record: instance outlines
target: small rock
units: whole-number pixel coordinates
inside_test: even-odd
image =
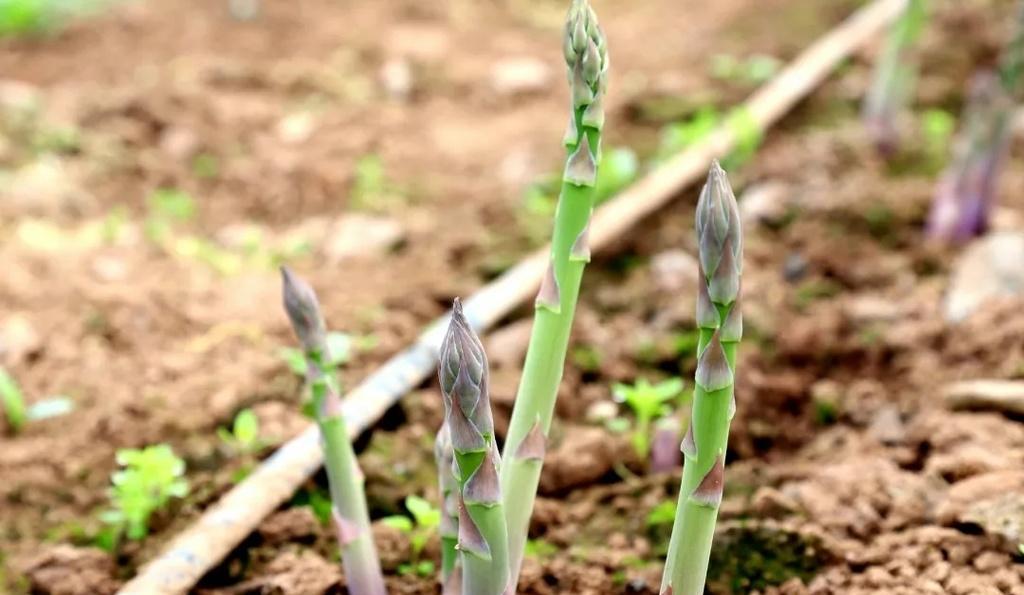
[[[947,406],[954,410],[977,409],[992,410],[1011,414],[1024,415],[1024,381],[982,380],[975,380],[955,383],[947,387],[944,392],[944,398]]]
[[[409,60],[398,58],[393,58],[386,61],[382,66],[380,72],[380,81],[387,95],[392,99],[398,101],[407,101],[413,91],[413,73]]]
[[[875,414],[868,429],[869,434],[876,440],[885,445],[895,445],[905,442],[906,430],[897,407],[889,406],[881,409]]]
[[[651,262],[651,271],[655,284],[663,291],[670,292],[694,286],[698,279],[698,263],[693,256],[682,250],[668,250],[655,255]]]
[[[615,418],[619,415],[619,405],[612,401],[605,400],[596,402],[590,405],[587,409],[585,414],[585,418],[587,422],[595,424],[600,424]]]
[[[804,278],[808,270],[809,265],[805,257],[801,253],[792,252],[787,255],[783,267],[783,277],[787,282],[794,283]]]
[[[1020,296],[1024,291],[1024,233],[1001,232],[988,235],[970,244],[961,255],[954,267],[951,283],[945,299],[945,315],[948,322],[955,323],[967,318],[991,298]]]
[[[845,303],[845,309],[848,316],[856,322],[860,323],[883,322],[889,322],[898,318],[901,313],[900,307],[891,300],[877,296],[858,296]]]
[[[186,159],[198,152],[200,144],[197,136],[191,129],[176,126],[172,126],[164,131],[161,135],[159,142],[160,149],[173,159]]]
[[[41,338],[29,319],[25,315],[15,314],[7,318],[0,326],[0,360],[4,361],[9,365],[13,366],[23,362],[28,358],[42,350],[42,343]]]
[[[335,222],[326,240],[324,251],[328,259],[334,263],[350,257],[358,257],[375,256],[383,254],[398,244],[404,237],[405,231],[400,222],[390,218],[354,213],[342,217]]]
[[[496,63],[492,69],[491,76],[491,82],[493,90],[501,95],[515,95],[535,93],[543,90],[551,80],[551,71],[547,62],[531,57],[519,57],[517,58],[506,58]]]
[[[300,144],[308,140],[314,131],[316,123],[315,119],[312,113],[307,111],[290,114],[284,117],[278,122],[277,129],[278,138],[285,144]]]
[[[958,524],[970,524],[978,526],[986,533],[1000,538],[1009,551],[1013,551],[1024,539],[1024,472],[1017,470],[997,471],[975,476],[956,483],[949,490],[944,501],[937,507],[935,514],[939,522],[949,525]]]
[[[13,207],[15,214],[53,216],[81,214],[92,201],[91,197],[78,185],[64,163],[56,157],[45,157],[19,169],[6,181],[0,180],[0,204],[7,202]]]
[[[782,182],[769,181],[750,186],[741,196],[739,201],[740,214],[744,223],[755,223],[775,225],[783,221],[789,208],[788,199],[791,193],[791,188]]]

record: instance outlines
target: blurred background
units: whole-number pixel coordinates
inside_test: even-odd
[[[566,2],[551,0],[0,0],[0,403],[0,593],[111,593],[276,447],[304,429],[302,361],[281,310],[278,266],[287,263],[311,280],[324,306],[344,384],[352,386],[415,338],[425,324],[547,242],[560,183],[567,93],[560,38]],[[711,592],[881,592],[1024,593],[1020,545],[1024,533],[1024,120],[1021,116],[1021,9],[1013,0],[914,1],[897,25],[843,61],[836,73],[775,127],[758,131],[739,105],[805,48],[867,2],[855,0],[594,0],[613,57],[599,193],[601,202],[727,125],[741,143],[725,160],[746,225],[745,318],[723,529],[712,565]],[[695,364],[696,245],[691,221],[698,188],[684,188],[675,201],[596,256],[586,276],[524,577],[523,593],[656,593],[679,472],[651,473],[630,390],[656,394],[653,417],[684,420]],[[202,593],[344,593],[326,515],[325,480],[318,475],[196,587]],[[358,443],[374,519],[414,514],[406,496],[436,497],[431,449],[442,410],[436,388],[426,384],[396,406]],[[432,593],[436,539],[383,520],[375,528],[393,593]],[[533,309],[523,306],[487,339],[499,434],[507,425]],[[110,483],[112,473],[151,471],[168,489],[133,531],[133,504]]]

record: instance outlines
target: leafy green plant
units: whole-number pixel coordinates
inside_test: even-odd
[[[0,0],[0,37],[29,35],[42,33],[53,29],[64,17],[61,8],[62,3],[51,0]]]
[[[8,426],[14,432],[19,432],[27,421],[27,415],[25,402],[23,394],[15,380],[2,368],[0,368],[0,401],[3,407]]]
[[[705,140],[723,124],[731,131],[736,140],[735,149],[723,159],[723,164],[730,168],[737,168],[745,164],[754,156],[763,139],[763,134],[752,114],[744,108],[735,109],[723,115],[718,109],[710,105],[704,105],[697,110],[692,117],[687,120],[670,124],[662,128],[661,139],[656,155],[656,162],[663,162],[682,151]]]
[[[683,395],[684,383],[681,378],[671,378],[656,384],[651,384],[647,379],[641,378],[632,385],[618,383],[613,386],[613,394],[617,401],[626,404],[633,412],[636,420],[631,439],[637,455],[642,459],[646,459],[650,452],[652,423],[662,417],[670,414],[673,410],[670,403]]]
[[[389,526],[405,533],[409,536],[412,551],[412,561],[399,565],[399,572],[403,574],[414,573],[421,576],[430,576],[436,571],[433,561],[419,559],[423,550],[430,537],[439,527],[441,520],[441,510],[434,507],[426,500],[418,496],[410,495],[405,500],[405,507],[412,516],[398,515],[383,518],[382,522]]]
[[[122,535],[132,540],[142,539],[148,534],[150,518],[153,514],[166,506],[172,498],[183,498],[188,495],[189,487],[185,477],[185,462],[174,454],[170,446],[163,444],[137,449],[122,449],[116,452],[116,460],[121,469],[112,474],[109,495],[112,507],[101,515],[101,520],[109,526],[109,530],[101,536],[101,545],[113,550]]]
[[[674,522],[677,508],[677,503],[672,500],[665,500],[656,505],[647,515],[645,522],[648,527],[655,527],[659,526],[670,525]]]
[[[233,421],[231,430],[220,426],[216,431],[221,441],[234,452],[247,456],[251,456],[256,454],[267,445],[260,437],[259,419],[253,410],[247,408],[238,412]]]

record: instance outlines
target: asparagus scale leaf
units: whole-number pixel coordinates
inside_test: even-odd
[[[530,517],[538,485],[547,435],[550,427],[584,269],[590,259],[589,224],[595,198],[595,185],[601,158],[601,139],[605,121],[604,100],[608,83],[609,58],[606,40],[593,10],[586,0],[572,0],[563,30],[563,49],[571,100],[567,129],[563,140],[567,153],[562,186],[555,218],[549,267],[536,300],[535,315],[521,381],[505,445],[501,482],[504,489],[504,507],[508,525],[511,580],[510,588],[514,589],[524,554]]]
[[[742,269],[743,243],[738,207],[725,173],[715,161],[698,202],[696,217],[700,275],[696,318],[699,331],[698,360],[690,426],[680,446],[685,460],[679,498],[661,589],[662,594],[699,595],[703,594],[714,530],[722,497],[724,481],[724,466],[729,427],[735,412],[734,389],[736,350],[742,336],[742,315],[740,307],[740,285]]]

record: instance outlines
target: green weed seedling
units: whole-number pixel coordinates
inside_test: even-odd
[[[218,436],[223,443],[233,451],[239,454],[249,456],[255,455],[266,445],[259,435],[259,419],[251,409],[244,409],[235,416],[231,430],[220,426],[217,431]]]
[[[26,407],[23,394],[16,382],[6,371],[0,368],[0,401],[3,407],[8,426],[15,433],[19,432],[27,421],[27,416]]]
[[[709,67],[711,77],[733,83],[752,86],[764,83],[772,79],[781,70],[782,62],[773,56],[765,54],[755,54],[742,60],[731,54],[718,54],[712,57]]]
[[[109,495],[112,507],[101,515],[101,520],[109,526],[98,538],[99,545],[109,550],[114,550],[123,535],[132,540],[138,540],[146,537],[149,531],[149,522],[152,515],[167,505],[172,498],[184,498],[189,492],[189,486],[184,477],[185,462],[175,455],[170,446],[162,444],[139,449],[122,449],[116,453],[116,462],[123,468],[112,474]]]
[[[654,385],[642,378],[632,385],[616,384],[613,388],[613,394],[616,401],[626,404],[633,412],[636,418],[631,440],[637,455],[643,459],[647,458],[650,452],[651,438],[651,427],[654,421],[671,413],[673,409],[669,404],[682,395],[684,387],[682,379],[674,377]]]
[[[383,518],[382,522],[391,527],[409,535],[412,552],[412,558],[410,562],[401,564],[398,569],[401,574],[416,574],[420,576],[432,576],[436,571],[433,561],[419,559],[423,550],[431,535],[438,529],[441,519],[441,511],[431,505],[429,501],[414,495],[410,495],[405,500],[405,507],[412,516],[398,515]]]

